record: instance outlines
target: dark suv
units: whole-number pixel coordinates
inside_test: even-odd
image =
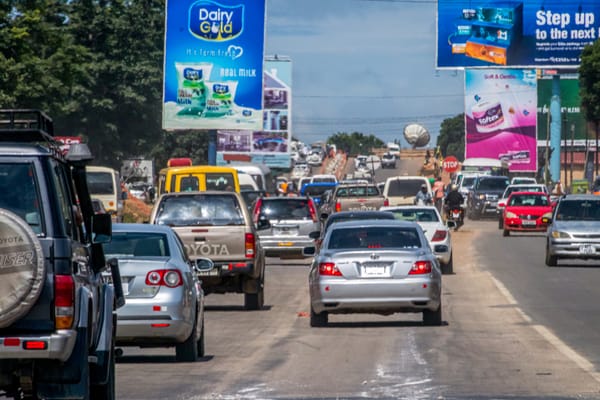
[[[73,145],[65,157],[54,138],[52,120],[43,113],[35,110],[0,110],[0,236],[2,264],[0,268],[0,397],[23,398],[78,398],[115,399],[115,349],[116,307],[124,303],[117,263],[110,261],[114,286],[103,281],[102,272],[108,269],[101,244],[111,240],[111,218],[109,214],[95,214],[87,187],[85,165],[92,157],[86,144]]]
[[[477,177],[472,188],[469,192],[467,198],[467,217],[473,219],[477,219],[488,216],[495,217],[498,200],[510,182],[509,178],[505,176],[497,176],[483,175]]]

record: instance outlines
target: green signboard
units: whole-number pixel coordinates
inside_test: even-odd
[[[570,79],[562,78],[560,81],[560,92],[562,116],[563,121],[562,126],[562,136],[561,141],[566,139],[569,146],[573,131],[576,145],[585,145],[586,133],[586,125],[584,116],[581,110],[581,103],[579,93],[579,83],[578,79]],[[547,138],[547,134],[550,123],[549,119],[550,103],[552,95],[552,79],[538,79],[537,89],[538,93],[537,124],[537,137],[539,145],[545,145]]]

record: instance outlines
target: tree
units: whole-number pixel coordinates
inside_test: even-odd
[[[465,148],[465,126],[464,113],[451,118],[448,118],[443,121],[440,128],[440,132],[437,139],[437,143],[443,155],[447,156],[449,155],[453,155],[462,162],[464,160]]]
[[[355,132],[351,134],[343,132],[339,132],[329,137],[327,141],[330,144],[335,144],[337,148],[345,151],[350,154],[358,154],[368,152],[373,148],[382,147],[384,146],[384,142],[372,134],[366,137],[363,133]]]

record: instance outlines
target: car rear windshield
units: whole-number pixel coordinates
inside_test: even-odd
[[[600,199],[596,200],[564,200],[559,202],[556,216],[556,220],[568,221],[573,220],[600,221]]]
[[[415,196],[418,191],[419,193],[421,186],[426,182],[422,179],[405,179],[401,180],[390,180],[388,189],[387,196]]]
[[[168,241],[165,234],[153,233],[131,232],[113,232],[111,242],[103,244],[104,252],[107,257],[135,257],[170,256]]]
[[[549,206],[550,204],[547,196],[535,195],[526,195],[516,194],[510,197],[509,206]]]
[[[384,249],[388,248],[401,249],[414,249],[421,248],[422,244],[420,238],[416,229],[412,228],[381,226],[383,227],[340,228],[332,230],[327,249]]]
[[[499,190],[503,191],[509,184],[509,180],[507,179],[485,178],[487,179],[480,179],[477,185],[477,190],[481,191],[484,190],[495,190],[493,191]]]
[[[261,206],[259,218],[265,218],[269,220],[288,220],[292,219],[301,220],[305,220],[312,219],[309,208],[308,199],[289,198],[285,199],[268,200],[264,199]]]
[[[356,186],[354,187],[347,187],[339,188],[336,192],[336,197],[344,198],[345,197],[349,197],[372,196],[379,196],[379,191],[376,186]]]
[[[323,185],[325,186],[309,186],[303,189],[303,195],[310,196],[320,196],[326,192],[327,191],[332,189],[332,187],[327,185]]]
[[[439,222],[438,214],[434,210],[430,209],[409,209],[401,210],[392,210],[391,211],[396,219],[401,220],[421,222]]]
[[[238,201],[236,197],[229,195],[218,195],[192,194],[183,196],[171,196],[163,198],[158,207],[155,223],[164,225],[175,226],[211,226],[242,225],[246,224]]]

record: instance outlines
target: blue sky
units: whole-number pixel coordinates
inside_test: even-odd
[[[420,123],[431,132],[433,146],[442,120],[464,112],[464,76],[462,71],[435,70],[436,28],[436,2],[431,0],[267,0],[267,21],[266,54],[289,56],[292,61],[292,128],[294,136],[307,143],[322,140],[337,132],[360,132],[374,135],[385,141],[401,140],[402,146],[407,146],[402,134],[404,126],[410,123]]]

